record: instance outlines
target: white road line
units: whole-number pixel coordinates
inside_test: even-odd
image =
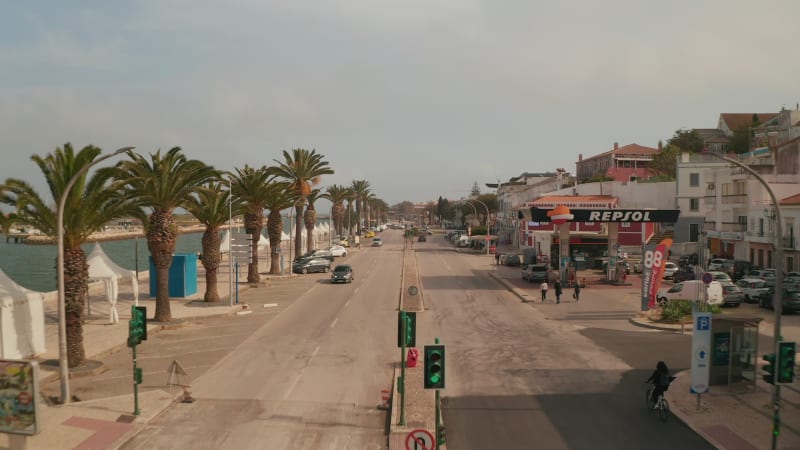
[[[330,326],[330,328],[333,328],[336,324],[338,322],[338,318],[336,318]]]
[[[287,400],[296,386],[300,379],[302,375],[302,371],[301,373],[297,375],[287,391],[286,392],[283,397],[283,400]]]
[[[312,358],[317,355],[320,349],[320,346],[319,346],[313,351],[312,356]]]
[[[276,303],[270,303],[268,304],[264,304],[263,307],[266,308],[276,307],[279,305]]]
[[[350,300],[347,300],[347,301],[344,306],[344,307],[348,307],[350,303]]]

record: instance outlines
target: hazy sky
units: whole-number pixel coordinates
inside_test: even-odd
[[[466,196],[473,183],[505,181],[524,172],[550,171],[562,167],[574,173],[579,153],[588,156],[612,149],[613,143],[655,146],[681,128],[713,128],[720,112],[775,112],[800,100],[800,60],[798,56],[800,4],[797,0],[670,0],[577,0],[560,2],[489,0],[279,0],[157,0],[120,2],[3,1],[0,27],[0,178],[21,177],[44,189],[42,175],[28,157],[35,153],[44,155],[67,141],[77,148],[93,143],[108,152],[132,144],[142,154],[181,145],[188,157],[200,159],[221,169],[274,163],[284,149],[303,147],[323,153],[337,174],[322,179],[322,186],[368,179],[375,194],[390,203]]]

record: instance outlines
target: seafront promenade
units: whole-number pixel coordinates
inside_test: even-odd
[[[86,242],[96,242],[142,238],[145,236],[144,229],[139,226],[131,230],[113,230],[96,232],[89,236]],[[6,242],[11,242],[24,244],[37,245],[50,245],[55,244],[56,238],[41,234],[19,233],[9,233],[6,238]],[[179,234],[194,233],[205,232],[205,225],[199,224],[185,225],[179,225]],[[228,225],[220,226],[220,229],[229,229]]]

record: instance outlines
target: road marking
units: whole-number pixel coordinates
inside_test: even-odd
[[[264,304],[263,307],[266,308],[276,307],[279,305],[276,303],[270,303],[268,304]]]
[[[338,318],[336,318],[330,326],[330,328],[333,328],[336,324],[338,322]]]
[[[317,355],[320,349],[320,346],[318,346],[314,351],[312,354],[312,358]]]
[[[350,300],[347,300],[344,306],[344,307],[348,307],[350,303]]]
[[[286,392],[283,397],[283,400],[287,400],[296,386],[300,379],[302,375],[302,371],[301,373],[297,375],[287,391]]]

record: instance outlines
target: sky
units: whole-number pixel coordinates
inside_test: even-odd
[[[31,1],[5,1],[0,16],[0,179],[23,178],[47,193],[42,174],[29,158],[34,154],[45,155],[67,142],[78,148],[91,144],[110,152],[128,145],[143,155],[180,146],[186,155],[226,171],[245,166],[273,165],[286,149],[307,148],[322,154],[336,173],[322,178],[320,187],[366,179],[375,195],[390,204],[469,196],[471,185],[506,181],[525,172],[549,172],[561,167],[574,174],[579,155],[590,156],[630,143],[654,147],[680,129],[715,128],[720,113],[776,112],[800,101],[798,52],[800,4],[797,0],[673,0],[666,2],[628,0],[541,2],[526,0],[271,0]]]

